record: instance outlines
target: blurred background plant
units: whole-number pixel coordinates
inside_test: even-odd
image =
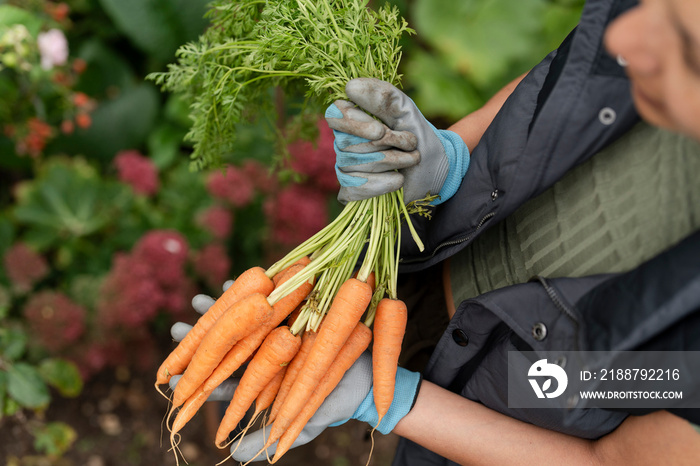
[[[190,126],[187,103],[160,91],[144,76],[167,68],[179,46],[197,38],[206,28],[207,0],[0,0],[0,310],[0,430],[18,426],[34,440],[30,452],[16,446],[6,464],[28,464],[31,455],[57,462],[72,450],[89,451],[72,420],[51,416],[57,401],[87,396],[100,376],[122,381],[143,378],[147,392],[158,361],[170,346],[169,327],[175,320],[194,321],[189,301],[197,292],[218,296],[223,282],[255,264],[265,266],[326,225],[340,208],[335,199],[338,187],[333,166],[333,137],[322,119],[310,122],[303,134],[293,131],[300,95],[276,95],[277,118],[239,126],[235,153],[224,154],[222,168],[198,173],[189,169],[190,146],[183,139]],[[435,124],[444,127],[477,108],[503,85],[535,64],[564,38],[577,21],[584,0],[393,0],[417,34],[403,39],[404,89]],[[143,453],[116,464],[145,464]],[[0,451],[17,436],[0,434]],[[271,127],[284,138],[270,138]],[[144,440],[135,450],[142,451],[150,443]],[[99,424],[107,434],[111,424]]]

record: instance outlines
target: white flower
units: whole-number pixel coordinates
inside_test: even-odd
[[[18,47],[31,36],[28,30],[25,26],[20,24],[16,24],[6,30],[2,36],[0,36],[0,46],[5,46]]]
[[[68,43],[66,38],[62,31],[58,29],[52,29],[38,35],[38,45],[41,57],[41,65],[43,69],[48,70],[57,65],[61,65],[65,64],[68,58]]]
[[[166,240],[163,244],[165,250],[172,254],[176,254],[180,252],[182,249],[182,245],[178,240],[171,238]]]

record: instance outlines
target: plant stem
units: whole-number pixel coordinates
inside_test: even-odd
[[[409,214],[403,201],[403,188],[398,191],[394,193],[401,193],[395,195],[399,196],[398,201],[400,205],[413,239],[418,246],[420,251],[424,251],[424,246],[413,225]]]
[[[368,247],[363,264],[358,274],[358,279],[362,281],[366,282],[370,274],[376,265],[377,253],[382,234],[383,216],[384,212],[380,208],[383,203],[383,199],[385,195],[378,197],[372,198],[372,226],[370,232]]]
[[[303,257],[315,253],[345,230],[348,224],[354,219],[360,203],[358,202],[350,202],[346,206],[335,219],[335,220],[320,231],[295,248],[283,258],[267,269],[266,274],[270,278],[286,268]]]
[[[303,283],[313,278],[320,272],[326,268],[334,260],[343,254],[346,250],[347,244],[351,244],[352,240],[356,238],[358,234],[367,233],[363,230],[370,224],[371,218],[367,215],[362,215],[359,220],[355,217],[348,228],[338,237],[338,240],[328,245],[328,249],[308,265],[299,273],[274,290],[268,297],[269,304],[274,304],[284,297]],[[353,229],[353,224],[357,225]]]

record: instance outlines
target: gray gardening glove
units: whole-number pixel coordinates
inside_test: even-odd
[[[432,204],[439,204],[450,198],[458,189],[469,165],[469,151],[460,136],[449,130],[438,130],[426,120],[409,97],[390,83],[372,78],[358,78],[347,82],[346,93],[351,102],[340,100],[329,106],[326,112],[326,121],[335,134],[336,171],[341,187],[338,198],[341,203],[370,198],[404,187],[404,199],[405,203],[424,198],[429,194],[440,196]],[[381,122],[371,117],[366,112],[376,116]]]
[[[293,444],[292,448],[308,443],[317,437],[328,427],[338,426],[352,419],[366,422],[383,434],[388,434],[395,426],[412,408],[419,389],[421,378],[420,374],[399,367],[396,376],[395,396],[390,408],[377,427],[378,416],[374,402],[372,388],[372,358],[367,350],[345,374],[338,385],[326,399],[314,415],[307,423],[302,432]],[[248,462],[261,450],[270,431],[268,427],[244,436],[239,444],[235,441],[231,448],[233,459],[242,462]],[[275,454],[277,442],[258,456],[252,461],[262,461]]]
[[[192,307],[200,314],[204,314],[215,301],[212,297],[202,294],[195,295],[192,300]],[[176,322],[171,328],[171,336],[179,343],[192,328],[192,326],[183,322]],[[233,280],[228,280],[223,284],[222,288],[224,292],[233,284]]]

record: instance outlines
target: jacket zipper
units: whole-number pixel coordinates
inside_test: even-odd
[[[478,231],[486,221],[496,214],[492,212],[487,214],[482,218],[474,231],[465,237],[460,239],[444,242],[439,244],[433,251],[431,255],[424,257],[414,259],[410,260],[406,260],[402,258],[399,259],[399,263],[408,264],[427,261],[432,258],[436,255],[438,251],[445,247],[457,245],[470,240]]]

